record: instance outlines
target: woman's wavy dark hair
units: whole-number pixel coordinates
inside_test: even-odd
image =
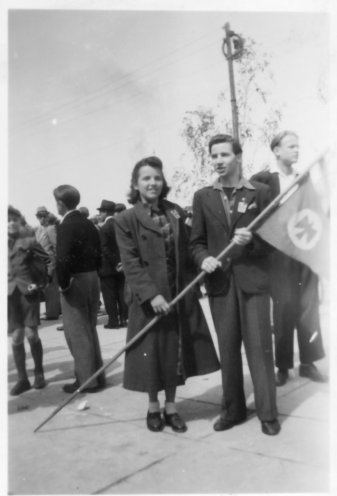
[[[167,182],[163,173],[163,166],[162,162],[159,158],[154,156],[144,158],[136,163],[132,172],[131,179],[130,190],[128,194],[128,202],[133,205],[137,203],[140,198],[139,191],[134,188],[138,180],[139,174],[139,170],[144,166],[149,166],[155,169],[160,170],[162,175],[163,181],[163,187],[161,192],[159,196],[159,200],[165,198],[170,190],[168,186]]]

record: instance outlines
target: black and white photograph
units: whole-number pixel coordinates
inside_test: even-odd
[[[2,445],[1,494],[17,495],[138,494],[336,494],[336,352],[333,230],[336,151],[334,108],[336,90],[336,14],[331,1],[197,1],[43,0],[7,0],[1,8],[2,216],[7,215],[7,233],[1,232],[3,277],[7,250],[7,298],[2,291],[3,348],[1,391]]]

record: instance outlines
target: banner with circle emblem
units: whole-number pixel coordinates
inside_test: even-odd
[[[297,189],[290,197],[288,194],[285,200],[267,219],[260,228],[256,231],[263,239],[276,248],[291,257],[307,265],[316,273],[320,276],[329,277],[329,253],[330,249],[329,220],[327,215],[323,210],[321,201],[310,180],[308,175],[300,184]]]

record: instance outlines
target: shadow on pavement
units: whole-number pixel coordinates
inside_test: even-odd
[[[38,390],[32,389],[18,396],[9,397],[8,404],[8,416],[37,408],[54,406],[55,408],[66,400],[70,396],[62,391],[62,387],[65,383],[74,381],[71,371],[68,371],[65,382],[61,384],[53,384],[58,380],[54,376],[51,380],[47,378],[47,384],[45,388]],[[106,390],[120,385],[122,381],[123,372],[117,372],[119,373],[108,374],[105,388],[103,390],[93,394],[83,393],[78,394],[78,398],[96,398]],[[29,379],[32,385],[34,379],[30,375]],[[55,368],[56,364],[52,364],[50,368]],[[69,368],[69,362],[64,362],[68,366]],[[118,362],[115,366],[118,367]]]
[[[185,421],[190,421],[202,419],[210,419],[215,417],[220,414],[222,397],[222,386],[220,384],[207,390],[203,393],[201,395],[186,397],[179,402],[179,412],[183,413]],[[247,373],[244,377],[245,393],[246,399],[250,396],[253,390],[249,374]],[[246,407],[251,411],[251,410],[255,411],[255,405],[250,400]],[[182,393],[177,395],[180,397],[184,397],[183,390]]]
[[[192,421],[202,419],[210,419],[215,417],[219,414],[221,409],[222,391],[221,385],[217,385],[196,396],[184,397],[183,388],[178,397],[182,399],[179,403],[179,411],[184,417],[185,421]],[[308,388],[308,380],[300,378],[287,386],[289,391],[277,398],[277,405],[279,412],[282,412],[282,402],[286,397],[287,405],[287,414],[280,413],[279,420],[281,424],[285,423],[291,416],[293,411],[297,410],[300,406],[318,391],[327,387],[327,384],[310,383]],[[248,419],[257,414],[254,400],[251,396],[253,392],[253,386],[248,372],[244,375],[245,387],[245,395],[247,401]],[[296,394],[297,389],[301,394]],[[280,390],[277,387],[277,392]]]

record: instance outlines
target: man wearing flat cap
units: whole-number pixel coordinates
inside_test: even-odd
[[[35,231],[35,236],[37,241],[50,257],[50,263],[48,267],[48,273],[50,277],[50,281],[44,291],[44,295],[46,311],[46,320],[57,320],[61,312],[60,299],[56,274],[55,265],[56,239],[56,231],[55,227],[51,225],[52,221],[52,217],[57,218],[49,212],[45,206],[37,207],[36,216],[41,225],[37,227]]]
[[[36,229],[35,231],[35,235],[38,243],[40,243],[43,247],[43,244],[46,244],[46,228],[48,224],[48,217],[49,213],[46,207],[42,206],[41,207],[37,207],[36,216],[40,224]]]
[[[116,329],[126,325],[126,321],[127,309],[124,300],[124,275],[122,271],[119,249],[116,241],[114,220],[115,206],[115,202],[107,200],[102,200],[101,205],[97,210],[100,212],[100,217],[102,224],[100,231],[102,258],[101,268],[99,272],[102,292],[105,308],[108,315],[108,322],[104,327],[107,329]]]

